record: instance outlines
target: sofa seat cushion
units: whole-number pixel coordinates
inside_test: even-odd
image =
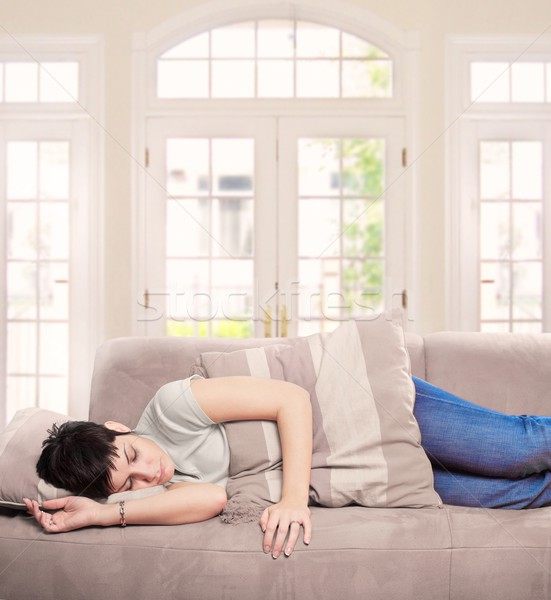
[[[220,600],[226,598],[245,600],[298,598],[324,600],[340,598],[345,588],[347,600],[386,600],[390,598],[438,600],[447,596],[449,586],[450,540],[448,520],[443,509],[369,509],[358,507],[331,509],[312,507],[313,535],[309,548],[299,542],[293,556],[274,559],[262,552],[262,533],[257,523],[228,526],[217,518],[201,523],[177,526],[129,526],[125,528],[91,528],[56,535],[40,534],[32,520],[19,512],[15,518],[0,517],[0,564],[7,567],[0,577],[0,588],[5,597],[14,600],[33,598],[64,600],[79,598],[104,597]],[[33,577],[28,577],[28,564],[33,565]]]

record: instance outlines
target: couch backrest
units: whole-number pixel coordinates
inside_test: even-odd
[[[426,380],[475,403],[510,414],[528,414],[551,415],[551,334],[466,333],[456,332],[442,332],[424,336]]]
[[[551,334],[532,335],[449,332],[432,334],[422,337],[413,333],[406,333],[406,339],[413,374],[473,402],[509,413],[551,414]],[[134,427],[147,403],[164,383],[187,377],[194,362],[202,351],[229,351],[279,342],[293,343],[293,340],[269,339],[180,338],[167,337],[160,338],[135,337],[113,339],[102,345],[97,352],[91,390],[90,419],[100,423],[112,418]]]
[[[165,383],[188,377],[196,358],[204,351],[229,351],[259,346],[280,341],[275,339],[253,339],[157,337],[157,338],[135,337],[111,339],[105,343],[97,350],[92,381],[89,419],[96,422],[104,422],[108,420],[117,420],[131,427],[135,426],[146,405],[160,387]]]

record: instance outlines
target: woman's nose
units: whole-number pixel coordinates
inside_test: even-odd
[[[138,487],[138,484],[142,484],[141,487],[145,487],[155,480],[156,477],[156,473],[153,465],[145,465],[140,468],[134,475],[134,479],[136,483],[135,487]]]

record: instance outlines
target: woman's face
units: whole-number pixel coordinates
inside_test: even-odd
[[[118,456],[113,460],[115,468],[111,474],[113,486],[112,493],[122,492],[160,485],[167,483],[171,480],[174,474],[174,464],[170,457],[154,442],[134,434],[130,434],[115,437]]]

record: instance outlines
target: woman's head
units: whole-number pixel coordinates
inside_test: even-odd
[[[118,455],[116,442],[116,435],[123,435],[129,432],[119,432],[100,424],[82,421],[69,421],[59,425],[54,424],[48,431],[49,436],[42,444],[42,452],[37,464],[37,473],[45,481],[57,487],[66,489],[72,493],[92,497],[106,497],[111,493],[112,487],[111,473],[115,467],[114,462]]]
[[[111,421],[102,426],[96,423],[77,421],[70,421],[59,426],[55,425],[47,432],[51,435],[43,442],[43,450],[37,465],[37,471],[40,477],[54,486],[66,489],[71,493],[96,498],[106,497],[113,493],[138,489],[168,483],[174,474],[174,464],[170,457],[153,441],[137,435],[124,425]]]

